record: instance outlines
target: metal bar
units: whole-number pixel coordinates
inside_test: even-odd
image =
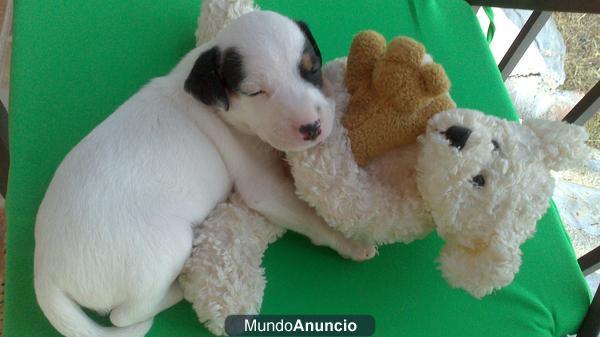
[[[600,14],[600,1],[594,0],[571,0],[567,1],[563,0],[467,0],[468,3],[473,6],[479,5],[480,6],[492,7],[511,8],[526,9],[540,11],[578,12]]]
[[[578,259],[578,263],[584,275],[586,276],[594,272],[600,268],[600,245],[594,249],[586,254],[582,256]]]
[[[9,158],[9,152],[7,147],[2,144],[0,147],[0,194],[6,199],[7,190],[8,182]]]
[[[506,80],[513,70],[528,48],[551,15],[551,13],[549,12],[534,11],[531,15],[506,53],[499,64],[499,69],[502,75],[503,80]]]
[[[584,125],[586,121],[593,117],[600,109],[600,80],[594,86],[577,104],[563,119],[563,121],[579,125]]]
[[[577,337],[598,337],[600,330],[600,285],[596,292],[591,304],[588,309],[587,313],[578,330]]]
[[[2,101],[0,101],[0,141],[2,142],[8,147],[9,142],[8,141],[8,113]]]
[[[8,181],[9,157],[9,150],[8,127],[8,113],[1,101],[0,103],[0,193],[3,197],[7,197],[6,196]]]

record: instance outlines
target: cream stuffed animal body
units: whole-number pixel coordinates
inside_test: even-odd
[[[554,185],[550,170],[564,169],[585,158],[587,134],[583,128],[565,123],[541,120],[526,121],[522,124],[486,115],[478,111],[463,109],[450,110],[436,114],[428,122],[426,131],[415,144],[405,145],[383,154],[362,169],[352,159],[352,151],[346,130],[339,123],[348,102],[348,95],[341,81],[346,64],[342,58],[331,63],[325,71],[326,76],[335,77],[336,123],[329,138],[317,147],[298,153],[288,153],[298,195],[316,209],[329,225],[352,237],[383,244],[397,242],[408,242],[425,237],[434,229],[446,242],[439,259],[442,274],[452,286],[462,288],[479,298],[509,284],[520,267],[521,257],[520,245],[535,233],[536,223],[547,210]]]

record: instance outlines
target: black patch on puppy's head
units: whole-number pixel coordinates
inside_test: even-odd
[[[222,77],[225,83],[227,89],[232,93],[239,91],[241,82],[246,76],[243,67],[243,60],[241,54],[234,48],[232,47],[225,50],[222,66]]]
[[[303,21],[295,21],[305,37],[305,43],[299,66],[298,66],[301,77],[319,88],[322,86],[322,73],[321,75],[322,57],[319,48],[308,26]]]
[[[184,90],[203,103],[209,106],[213,106],[218,105],[227,111],[229,108],[229,95],[238,91],[241,82],[246,76],[243,69],[243,62],[242,57],[235,48],[230,48],[226,49],[222,56],[221,50],[216,46],[200,54],[184,84]]]

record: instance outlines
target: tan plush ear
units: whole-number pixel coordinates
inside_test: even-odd
[[[346,86],[349,92],[353,93],[359,86],[364,85],[370,81],[373,70],[378,60],[382,57],[385,50],[385,38],[380,34],[374,31],[364,31],[357,34],[353,39],[347,61],[346,80]]]
[[[589,136],[583,127],[562,122],[537,119],[523,121],[523,124],[533,131],[540,140],[544,157],[545,166],[549,169],[554,170],[560,170],[572,167],[578,163],[584,161],[588,157],[590,152],[586,142]]]
[[[444,277],[451,286],[464,289],[476,298],[480,298],[493,292],[493,291],[504,287],[511,283],[521,264],[521,250],[517,247],[512,248],[502,246],[492,243],[480,249],[475,250],[471,250],[455,243],[447,243],[442,249],[439,259],[440,269]]]

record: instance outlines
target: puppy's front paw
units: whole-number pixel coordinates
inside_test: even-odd
[[[368,260],[372,258],[376,255],[377,251],[376,247],[371,243],[355,240],[346,239],[346,242],[343,243],[343,248],[337,251],[344,257],[351,259],[355,261],[363,261]]]

